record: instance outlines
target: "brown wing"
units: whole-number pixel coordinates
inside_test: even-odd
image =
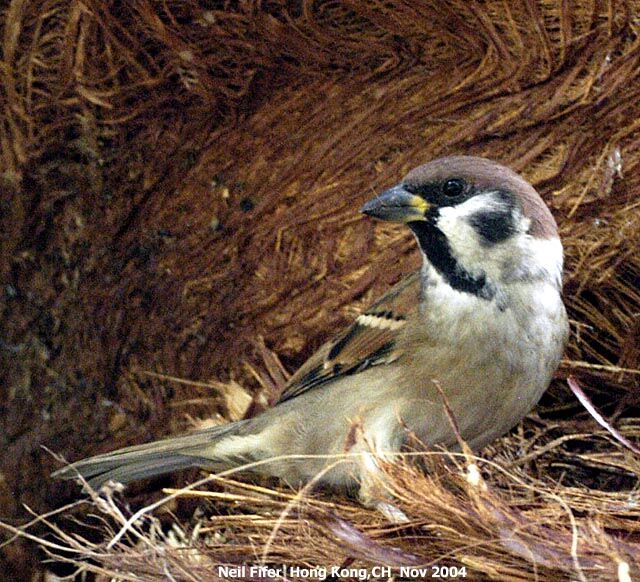
[[[343,376],[355,374],[375,365],[386,364],[396,360],[399,356],[395,349],[397,335],[406,324],[411,312],[418,309],[420,291],[419,272],[415,272],[398,283],[388,292],[355,320],[353,324],[342,334],[325,344],[300,367],[287,383],[278,402],[285,401]]]

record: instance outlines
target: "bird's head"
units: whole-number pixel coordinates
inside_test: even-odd
[[[559,287],[562,267],[562,248],[553,216],[535,189],[524,179],[509,168],[483,158],[464,156],[455,156],[437,159],[410,171],[401,182],[365,204],[361,210],[365,214],[382,220],[406,223],[415,234],[425,259],[454,289],[483,296],[491,293],[491,289],[512,282],[523,282],[543,279]]]

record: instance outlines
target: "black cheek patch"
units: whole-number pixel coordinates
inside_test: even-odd
[[[494,199],[498,206],[488,210],[478,212],[469,218],[469,223],[479,234],[484,244],[493,244],[505,241],[517,232],[516,215],[515,211],[517,203],[513,196],[508,192],[499,190],[492,193]]]
[[[469,223],[487,243],[498,243],[504,241],[512,236],[516,233],[516,227],[512,211],[488,211],[476,213],[469,218]]]

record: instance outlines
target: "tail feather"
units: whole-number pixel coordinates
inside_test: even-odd
[[[224,456],[216,455],[214,451],[217,443],[227,437],[237,435],[245,426],[247,421],[240,421],[175,437],[129,447],[78,461],[54,472],[53,477],[63,479],[72,479],[80,475],[93,487],[97,488],[111,479],[125,484],[137,480],[160,476],[179,470],[198,467],[223,468],[237,464],[237,458],[225,460]]]
[[[103,484],[109,481],[119,482],[124,484],[139,480],[156,477],[174,472],[179,470],[192,468],[207,465],[206,459],[185,455],[172,455],[172,456],[159,459],[147,459],[114,466],[111,468],[106,468],[101,472],[90,476],[79,471],[87,481],[90,486],[95,489],[99,489]]]

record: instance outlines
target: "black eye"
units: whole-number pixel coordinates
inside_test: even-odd
[[[443,184],[442,189],[443,194],[447,197],[456,197],[460,195],[464,192],[465,188],[465,183],[462,179],[454,178],[448,180]]]

